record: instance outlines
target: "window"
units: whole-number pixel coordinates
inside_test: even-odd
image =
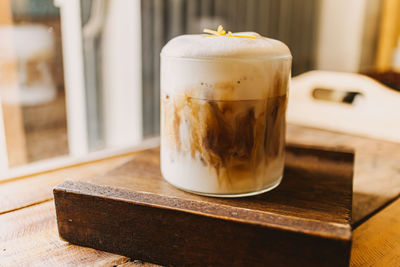
[[[101,151],[116,153],[122,149],[126,150],[159,133],[159,53],[165,42],[178,35],[188,33],[201,33],[204,28],[215,28],[220,24],[232,31],[255,31],[265,36],[281,40],[289,46],[294,57],[292,74],[296,75],[312,69],[323,69],[358,72],[374,68],[375,62],[381,1],[359,1],[350,5],[345,1],[326,0],[288,1],[271,0],[53,0],[0,0],[0,179],[23,173],[25,169],[32,171],[70,162],[84,160]],[[346,43],[342,45],[339,37],[346,38]]]

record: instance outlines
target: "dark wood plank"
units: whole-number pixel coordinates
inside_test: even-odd
[[[223,265],[227,266],[256,265],[288,266],[292,265],[317,266],[346,266],[349,261],[351,241],[351,218],[353,154],[349,152],[344,152],[289,146],[287,150],[287,157],[283,183],[276,189],[260,196],[237,199],[220,199],[194,195],[174,188],[162,179],[159,168],[159,149],[151,149],[137,154],[132,161],[104,175],[91,180],[90,183],[67,181],[55,188],[54,192],[59,232],[62,237],[70,242],[124,255],[137,259],[168,265]]]
[[[137,260],[128,261],[128,258],[73,245],[59,239],[56,225],[55,212],[53,202],[49,201],[44,203],[36,205],[6,214],[0,215],[0,261],[0,265],[22,265],[29,262],[31,266],[42,266],[48,263],[55,265],[75,265],[100,266],[117,264],[122,267],[135,266],[157,266]],[[368,220],[361,226],[354,230],[351,255],[350,266],[400,266],[400,242],[400,202],[400,198]]]

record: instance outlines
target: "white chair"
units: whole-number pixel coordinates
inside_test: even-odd
[[[400,142],[400,93],[364,75],[354,73],[323,71],[310,71],[293,78],[291,82],[287,118],[288,122],[307,126],[384,140],[395,142]],[[315,97],[315,90],[321,90],[330,91],[336,100],[327,101]],[[346,103],[342,101],[343,97],[350,92],[357,92],[358,94],[351,103]]]

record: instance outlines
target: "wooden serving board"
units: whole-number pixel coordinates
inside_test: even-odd
[[[352,152],[336,151],[288,145],[284,177],[280,186],[272,191],[255,197],[231,199],[214,198],[195,195],[177,189],[163,180],[159,167],[159,148],[154,148],[138,153],[131,161],[102,176],[93,179],[87,182],[66,181],[54,188],[54,193],[59,233],[62,238],[72,243],[128,256],[132,258],[165,265],[267,266],[347,266],[349,262],[352,235],[351,230],[352,184],[354,155]]]

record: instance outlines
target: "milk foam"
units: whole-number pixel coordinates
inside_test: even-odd
[[[182,35],[171,40],[162,48],[161,56],[192,58],[228,58],[263,59],[273,57],[286,57],[291,58],[291,55],[290,51],[286,45],[280,41],[264,37],[254,32],[239,32],[232,35],[254,36],[254,39],[248,38],[221,36],[212,36],[205,34]]]
[[[224,59],[198,59],[167,57],[161,57],[161,88],[162,94],[174,95],[180,95],[199,99],[218,100],[227,101],[265,99],[271,97],[286,95],[287,89],[287,85],[283,85],[289,83],[291,59],[270,60],[264,61],[258,60],[254,61],[250,60]]]

